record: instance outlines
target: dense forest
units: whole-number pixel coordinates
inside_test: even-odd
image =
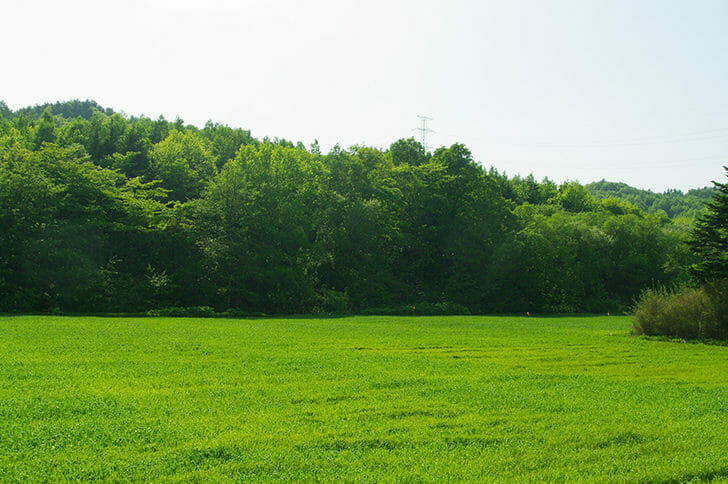
[[[689,276],[686,269],[695,261],[685,242],[694,218],[713,193],[713,188],[658,194],[604,181],[586,185],[514,176],[478,164],[465,146],[458,144],[428,152],[414,138],[397,140],[386,150],[366,146],[338,147],[322,154],[316,142],[309,147],[282,139],[255,139],[249,131],[209,122],[200,128],[176,121],[126,116],[89,101],[72,101],[12,110],[0,101],[0,312],[138,312],[156,308],[205,306],[244,313],[271,313],[427,311],[490,313],[505,312],[615,312],[630,306],[645,287],[683,283]]]

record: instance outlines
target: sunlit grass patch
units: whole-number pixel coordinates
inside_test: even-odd
[[[675,481],[728,478],[728,428],[728,352],[726,347],[675,343],[631,337],[628,317],[543,318],[489,317],[371,317],[362,318],[230,320],[218,319],[13,317],[0,319],[0,480],[152,480],[157,479],[204,480],[530,480]]]

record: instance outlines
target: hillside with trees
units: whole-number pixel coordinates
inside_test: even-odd
[[[663,193],[657,193],[647,190],[643,190],[632,187],[624,183],[609,182],[602,180],[585,185],[587,189],[594,198],[599,199],[614,198],[628,202],[649,213],[664,212],[669,218],[687,217],[691,219],[697,216],[716,191],[713,187],[698,188],[689,190],[685,193],[674,188]]]
[[[414,138],[398,140],[385,150],[364,146],[338,147],[322,155],[317,143],[309,147],[281,139],[255,139],[250,131],[209,122],[200,128],[176,121],[126,116],[88,101],[70,101],[15,110],[0,106],[0,312],[138,312],[157,308],[203,306],[246,313],[374,312],[431,311],[490,313],[617,311],[628,307],[646,286],[677,284],[688,279],[687,268],[695,261],[686,243],[695,216],[710,196],[712,189],[656,194],[605,181],[587,185],[509,176],[481,166],[461,143],[427,152]]]

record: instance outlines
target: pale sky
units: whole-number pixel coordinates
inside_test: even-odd
[[[276,136],[309,144],[317,138],[325,151],[335,144],[386,147],[398,138],[416,136],[417,114],[431,116],[430,146],[466,143],[479,163],[517,174],[586,183],[604,178],[658,191],[710,185],[710,180],[726,181],[722,167],[728,163],[728,0],[531,1],[377,1],[214,1],[210,0],[64,1],[0,0],[0,42],[3,47],[0,97],[13,109],[36,103],[88,98],[130,115],[163,116],[201,126],[207,119],[250,130],[255,137]]]

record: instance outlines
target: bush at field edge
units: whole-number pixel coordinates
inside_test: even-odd
[[[728,279],[708,283],[700,287],[685,287],[674,290],[660,289],[649,289],[644,291],[638,303],[634,314],[635,320],[633,327],[634,334],[656,335],[687,339],[712,339],[723,340],[728,339]]]

